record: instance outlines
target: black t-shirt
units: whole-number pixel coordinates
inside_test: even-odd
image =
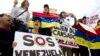
[[[0,29],[0,49],[3,48],[12,48],[12,43],[14,39],[14,32],[10,30],[8,30]]]
[[[0,56],[13,56],[13,52],[12,43],[14,39],[14,32],[10,30],[8,30],[0,29]]]

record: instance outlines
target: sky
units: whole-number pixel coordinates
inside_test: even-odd
[[[75,14],[77,18],[80,18],[84,16],[89,16],[96,13],[100,11],[99,7],[100,9],[100,0],[29,0],[30,4],[29,11],[32,15],[32,12],[35,12],[33,11],[38,12],[42,12],[43,10],[43,5],[45,4],[49,4],[50,9],[51,8],[53,8],[57,9],[57,13],[60,13],[61,11],[65,11],[69,13],[69,12]],[[14,0],[2,0],[0,3],[0,13],[10,13],[13,6],[13,4]],[[20,6],[20,5],[23,0],[17,0],[19,1],[18,6],[19,8]]]

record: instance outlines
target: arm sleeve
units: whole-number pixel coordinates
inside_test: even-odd
[[[0,45],[3,46],[10,46],[11,47],[12,46],[12,42],[11,42],[0,40]]]
[[[18,7],[13,7],[11,11],[11,15],[14,19],[17,15],[18,13]]]

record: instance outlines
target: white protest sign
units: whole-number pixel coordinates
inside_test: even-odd
[[[59,29],[53,29],[52,32],[52,36],[56,38],[58,43],[60,44],[58,45],[66,46],[67,47],[78,48],[78,45],[74,43],[74,38],[75,32],[75,28],[65,26],[61,26],[61,28]]]
[[[94,15],[90,17],[86,20],[88,20],[88,25],[94,28],[97,24],[97,21],[100,20],[99,14],[95,14],[97,15]]]
[[[48,36],[39,35],[30,33],[16,32],[15,35],[15,42],[17,42],[17,46],[15,47],[13,53],[14,51],[13,56],[63,56],[62,51],[60,49],[58,44],[57,43],[55,38]]]

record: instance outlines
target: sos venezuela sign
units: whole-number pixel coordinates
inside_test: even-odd
[[[15,41],[17,44],[16,48],[15,46],[13,53],[14,51],[13,56],[63,56],[63,54],[59,47],[59,45],[57,43],[55,38],[48,36],[39,35],[31,33],[30,33],[16,32],[15,35]]]

